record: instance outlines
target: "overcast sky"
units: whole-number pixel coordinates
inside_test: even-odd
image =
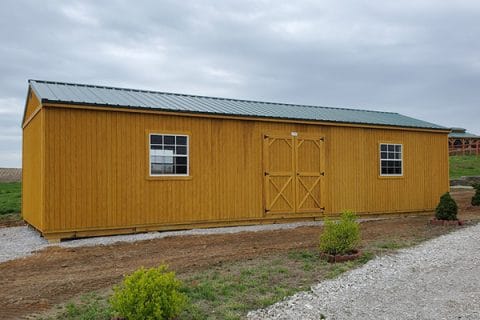
[[[29,79],[64,81],[268,101],[392,111],[442,125],[464,127],[473,133],[480,134],[480,1],[384,1],[361,0],[343,1],[244,1],[27,1],[14,0],[0,2],[0,167],[21,167],[21,121]]]

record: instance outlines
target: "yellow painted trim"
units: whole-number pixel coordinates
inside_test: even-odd
[[[153,180],[151,181],[158,180],[192,180],[193,178],[194,177],[190,175],[188,176],[178,176],[172,175],[170,176],[148,176],[147,175],[146,180]]]
[[[45,131],[46,125],[46,120],[45,111],[40,113],[41,119],[41,148],[40,163],[41,173],[40,177],[41,181],[41,193],[40,197],[41,205],[41,209],[40,215],[41,213],[40,224],[41,228],[44,228],[45,222],[45,203],[46,167],[46,129]],[[39,110],[41,111],[41,107]]]
[[[25,153],[25,133],[22,125],[22,137],[21,141],[22,145],[22,160],[21,158],[22,164],[21,184],[21,203],[20,201],[21,218],[24,219],[24,205],[25,199],[24,195],[25,177],[24,171],[26,160],[24,155]]]
[[[30,116],[23,124],[22,127],[22,129],[25,129],[27,126],[34,118],[40,111],[42,109],[42,105],[40,104]]]
[[[214,114],[206,114],[190,112],[160,111],[162,110],[144,110],[129,108],[120,108],[100,106],[79,105],[55,103],[43,103],[43,107],[66,108],[105,111],[128,112],[137,113],[154,114],[172,116],[193,117],[204,118],[240,120],[282,123],[288,123],[307,124],[331,126],[342,127],[355,127],[364,128],[385,129],[407,131],[416,131],[447,134],[450,133],[450,130],[440,130],[421,128],[386,126],[376,125],[328,122],[324,121],[304,120],[299,119],[299,120],[256,117],[220,115]]]
[[[405,177],[406,170],[405,169],[405,163],[404,159],[405,153],[405,149],[404,147],[405,145],[403,141],[395,140],[380,140],[377,144],[377,165],[378,179],[404,179]],[[402,175],[381,175],[381,174],[380,145],[383,144],[398,144],[402,146]]]

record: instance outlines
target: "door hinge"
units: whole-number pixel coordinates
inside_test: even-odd
[[[264,172],[264,176],[269,176],[269,173],[268,172]]]
[[[264,139],[268,139],[268,135],[264,135]]]
[[[320,140],[320,141],[324,142],[325,141],[325,137],[321,137]]]
[[[265,213],[268,213],[270,210],[269,209],[265,209]]]
[[[325,211],[325,207],[321,207],[320,210]]]
[[[325,172],[321,172],[320,174],[321,176],[325,176]]]

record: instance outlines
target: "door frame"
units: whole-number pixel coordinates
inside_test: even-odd
[[[264,216],[284,216],[291,217],[314,216],[318,216],[322,215],[326,212],[325,203],[325,139],[324,135],[320,133],[316,134],[293,132],[266,132],[262,134],[262,177],[263,183],[262,192],[263,212]],[[292,171],[291,173],[294,193],[293,200],[293,209],[290,211],[270,211],[268,207],[269,205],[268,201],[271,197],[270,192],[271,188],[269,185],[269,156],[268,149],[269,145],[266,143],[269,138],[283,139],[287,139],[291,141],[292,157]],[[298,209],[299,178],[298,157],[298,139],[319,140],[319,158],[320,163],[319,170],[319,179],[318,183],[320,188],[319,202],[321,206],[319,210],[311,209],[304,210]]]

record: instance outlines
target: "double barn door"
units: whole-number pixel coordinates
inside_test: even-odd
[[[294,133],[286,135],[264,135],[264,183],[265,213],[270,214],[287,214],[320,213],[326,210],[322,204],[322,197],[324,181],[324,138],[319,136],[309,136]]]

